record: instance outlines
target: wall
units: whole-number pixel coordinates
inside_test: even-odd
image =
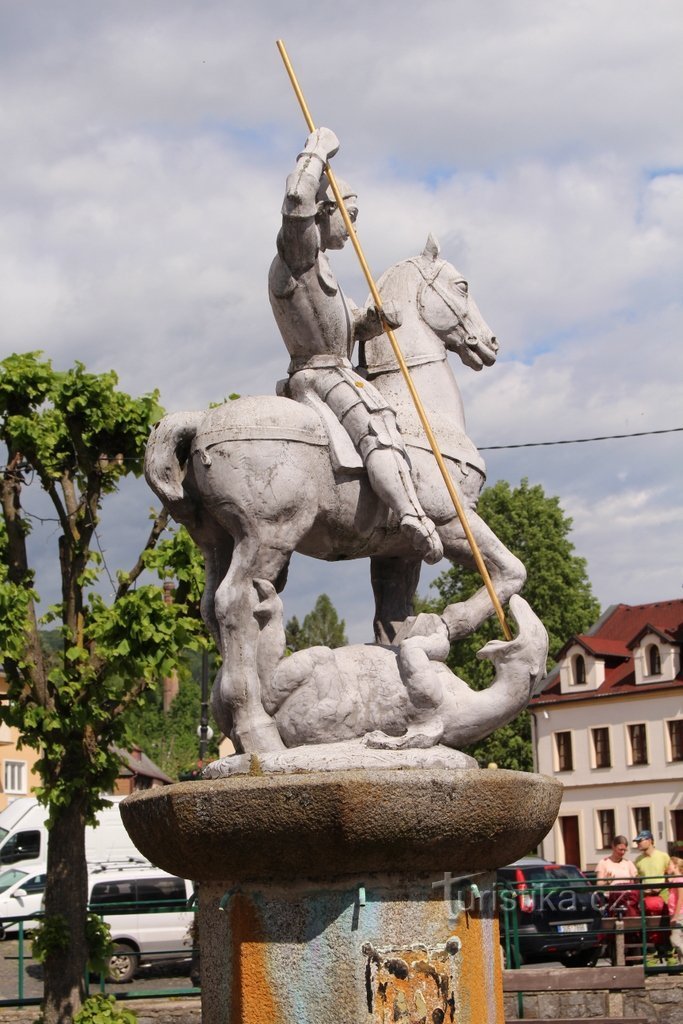
[[[34,765],[39,756],[37,752],[26,746],[20,750],[16,749],[19,735],[18,731],[0,722],[0,811],[4,810],[13,799],[31,794],[32,788],[39,784],[39,778],[34,772]],[[23,762],[26,766],[24,770],[25,785],[20,792],[5,792],[5,761],[16,762]],[[7,684],[5,674],[0,669],[0,695],[7,693]]]
[[[170,1000],[136,1000],[129,1002],[122,1001],[118,1005],[137,1014],[138,1024],[201,1024],[201,1007],[199,996],[186,998],[177,998]],[[0,1007],[0,1024],[33,1024],[38,1014],[38,1007],[13,1008]]]
[[[661,696],[592,699],[534,709],[537,771],[562,781],[565,788],[559,815],[576,815],[579,819],[581,868],[592,868],[609,850],[601,845],[595,812],[600,809],[613,809],[615,813],[615,832],[631,839],[635,836],[633,807],[649,806],[656,844],[663,848],[674,838],[671,810],[683,807],[683,796],[681,789],[682,764],[671,762],[666,720],[683,717],[681,695],[680,691]],[[627,724],[646,722],[649,764],[629,765],[629,746],[627,740]],[[608,727],[610,732],[611,768],[595,768],[590,729]],[[570,771],[559,771],[556,760],[554,734],[561,731],[571,731],[574,768]],[[565,861],[561,828],[558,821],[541,845],[541,855],[551,860]]]
[[[592,1018],[629,1017],[644,1019],[650,1024],[680,1024],[683,1019],[683,975],[648,978],[642,987],[612,992],[597,989],[527,992],[523,994],[524,1020],[551,1020],[558,1018],[588,1021]],[[517,995],[506,991],[505,998],[505,1022],[519,1020]]]

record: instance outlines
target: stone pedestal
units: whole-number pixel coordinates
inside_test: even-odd
[[[159,867],[200,882],[199,917],[203,1024],[409,1024],[460,1021],[470,1024],[503,1024],[503,1005],[496,908],[492,893],[496,869],[533,849],[550,828],[559,808],[562,786],[549,778],[524,773],[480,770],[409,769],[236,776],[222,780],[184,783],[133,795],[121,805],[124,823],[137,847]]]

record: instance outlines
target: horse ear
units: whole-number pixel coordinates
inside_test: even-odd
[[[440,247],[436,238],[430,233],[427,240],[425,247],[422,254],[423,257],[431,261],[435,261],[439,255],[440,251]]]

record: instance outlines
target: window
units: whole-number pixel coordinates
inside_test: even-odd
[[[669,736],[670,750],[670,757],[671,761],[683,761],[683,719],[675,719],[667,722]]]
[[[23,761],[16,761],[4,760],[4,791],[8,794],[23,794],[27,792],[26,771],[26,763]]]
[[[592,733],[594,757],[595,768],[606,768],[611,767],[611,757],[609,728],[605,727],[601,727],[592,729]]]
[[[646,728],[644,723],[628,725],[628,732],[631,754],[630,763],[633,765],[644,765],[648,764],[648,754]]]
[[[133,905],[135,901],[135,894],[134,881],[127,879],[119,879],[115,881],[97,883],[93,887],[91,895],[91,908],[97,910],[101,906],[113,904]]]
[[[586,665],[583,655],[579,654],[574,660],[574,681],[575,685],[586,685]]]
[[[637,807],[633,809],[634,833],[635,835],[644,830],[652,830],[651,825],[651,816],[649,807]]]
[[[47,875],[45,874],[39,874],[30,878],[22,887],[28,894],[40,894],[45,891]]]
[[[603,809],[597,811],[599,832],[601,848],[606,849],[610,848],[616,832],[615,823],[615,812],[611,809]]]
[[[661,675],[661,660],[659,648],[656,644],[651,644],[647,650],[647,656],[648,674],[652,676]]]
[[[0,862],[4,864],[10,864],[26,860],[40,858],[41,834],[38,830],[23,830],[10,836],[0,851]]]
[[[569,771],[573,770],[572,744],[571,737],[571,732],[560,732],[555,734],[558,771]]]
[[[150,911],[153,907],[159,908],[163,906],[173,909],[179,906],[185,907],[187,900],[185,884],[184,880],[178,877],[140,878],[137,883],[137,899],[140,904],[148,903]],[[146,911],[146,907],[140,907],[141,912]]]

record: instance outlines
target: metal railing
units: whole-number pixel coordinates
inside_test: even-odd
[[[669,880],[662,885],[661,877],[608,884],[587,879],[552,879],[536,881],[499,883],[496,887],[502,945],[508,970],[523,967],[526,952],[530,959],[559,959],[571,952],[565,937],[573,932],[582,936],[576,944],[576,951],[585,951],[586,964],[576,955],[576,965],[593,966],[601,959],[607,959],[613,967],[642,964],[646,974],[683,974],[683,965],[670,941],[672,926],[665,908],[652,912],[655,902],[649,894],[654,890],[683,888],[683,883]],[[545,915],[546,928],[542,931],[538,926],[539,914],[533,912],[546,904],[550,893],[567,894],[568,904],[573,894],[580,893],[585,905],[586,895],[590,901],[592,922],[583,921],[580,925],[572,925],[570,920],[551,922],[552,914]],[[549,948],[545,953],[528,954],[524,948],[531,943],[537,946],[545,944]]]
[[[141,964],[133,981],[120,983],[108,981],[105,975],[86,971],[84,982],[86,994],[98,991],[113,995],[118,999],[132,1000],[200,995],[200,988],[192,983],[193,968],[198,952],[188,933],[188,942],[180,947],[172,949],[146,948],[144,953],[137,954],[131,949],[131,955],[138,955]],[[0,943],[0,1007],[39,1005],[42,1000],[42,973],[37,961],[32,957],[31,934],[25,927],[26,922],[40,920],[43,915],[35,911],[25,915],[3,918],[5,933],[12,932],[12,938],[6,936]],[[151,901],[123,904],[92,905],[92,910],[108,917],[134,913],[141,916],[179,911],[197,913],[194,901],[187,902],[167,899],[157,903]],[[160,974],[164,977],[163,988],[159,983]],[[181,970],[189,983],[184,983]],[[195,930],[191,924],[188,932]]]

